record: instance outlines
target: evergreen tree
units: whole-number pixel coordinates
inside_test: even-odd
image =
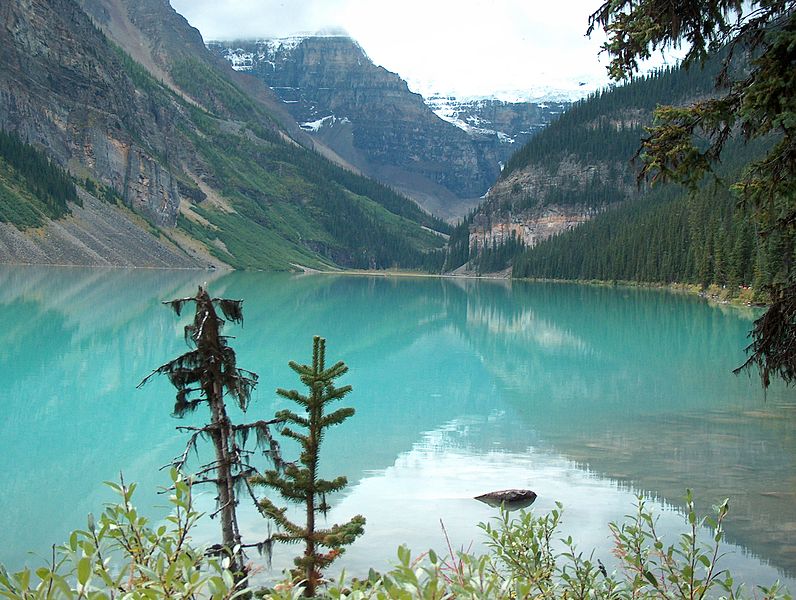
[[[230,569],[239,581],[247,574],[243,562],[243,546],[237,520],[238,490],[256,471],[248,462],[250,453],[245,450],[246,441],[252,432],[256,435],[257,443],[265,448],[275,464],[280,466],[279,449],[268,428],[278,421],[260,421],[239,425],[233,424],[227,413],[224,396],[230,395],[242,411],[246,412],[252,391],[258,379],[255,373],[238,368],[236,364],[236,354],[221,331],[225,322],[216,312],[217,305],[226,318],[236,323],[242,323],[242,301],[210,297],[207,291],[200,286],[196,296],[179,299],[168,302],[179,317],[185,303],[195,303],[194,321],[185,327],[185,339],[194,349],[161,366],[143,380],[138,387],[142,386],[156,374],[165,374],[177,390],[174,416],[181,417],[193,411],[202,403],[207,403],[211,414],[210,423],[201,427],[179,427],[192,433],[184,453],[173,462],[177,468],[182,468],[200,436],[211,438],[216,460],[201,466],[192,483],[213,483],[217,492],[217,509],[211,516],[221,515],[222,545],[217,549],[231,557]]]
[[[264,514],[273,519],[282,530],[271,537],[273,541],[288,543],[305,542],[304,554],[294,560],[296,567],[293,571],[294,581],[303,583],[305,595],[312,598],[321,579],[321,574],[344,550],[343,546],[351,544],[363,532],[365,519],[359,514],[343,525],[336,524],[329,528],[319,530],[315,521],[317,512],[325,515],[329,508],[325,495],[341,490],[347,483],[346,477],[340,476],[328,481],[319,477],[318,466],[322,439],[327,428],[340,424],[355,413],[354,408],[341,408],[329,413],[324,412],[328,405],[346,396],[352,389],[350,385],[336,388],[333,382],[349,370],[342,361],[329,368],[325,367],[325,340],[317,336],[313,339],[313,356],[311,365],[300,365],[292,361],[289,364],[309,390],[308,396],[293,390],[278,389],[277,393],[305,409],[306,417],[287,409],[278,412],[276,416],[288,424],[307,431],[302,433],[287,426],[283,428],[282,434],[299,442],[302,449],[298,463],[286,463],[282,472],[275,470],[266,471],[264,475],[252,477],[251,483],[276,489],[285,500],[305,505],[306,521],[303,526],[292,522],[286,515],[286,508],[280,508],[266,498],[259,501]],[[320,548],[326,548],[329,552],[322,552]]]
[[[771,308],[755,323],[749,357],[743,367],[756,366],[766,387],[773,373],[788,383],[796,383],[796,270],[792,266],[796,242],[796,31],[796,0],[687,0],[674,4],[668,0],[606,0],[590,18],[589,32],[600,27],[609,37],[603,48],[611,57],[609,72],[616,80],[625,78],[638,71],[639,61],[650,57],[652,50],[685,44],[689,47],[684,62],[686,66],[702,62],[721,51],[726,55],[713,96],[684,107],[662,106],[655,110],[656,122],[643,142],[640,154],[645,163],[641,174],[656,180],[676,180],[697,191],[704,176],[713,174],[729,140],[739,131],[747,141],[761,140],[767,145],[764,157],[751,162],[732,186],[744,204],[752,207],[759,234],[777,238],[779,264],[773,265],[777,272],[770,285]],[[743,68],[737,70],[734,55],[744,55]]]

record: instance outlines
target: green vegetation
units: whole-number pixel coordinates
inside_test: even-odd
[[[683,283],[706,287],[714,285],[727,289],[729,297],[735,297],[747,287],[754,288],[758,302],[766,299],[764,292],[770,285],[782,285],[787,279],[787,254],[780,231],[763,238],[758,238],[751,209],[737,206],[736,197],[724,187],[705,183],[698,194],[689,194],[676,185],[661,185],[646,190],[637,200],[600,214],[587,223],[542,242],[518,256],[514,262],[514,277],[615,281],[633,281],[645,283]],[[734,169],[756,150],[757,143],[743,148],[735,147],[725,155],[725,172]]]
[[[80,205],[75,185],[70,176],[62,169],[51,161],[44,152],[25,142],[17,134],[0,130],[0,221],[11,223],[21,229],[41,226],[49,219],[59,219],[69,214],[68,202]]]
[[[197,205],[192,210],[212,224],[210,228],[181,219],[181,226],[193,236],[205,242],[216,256],[235,267],[244,268],[287,269],[292,264],[324,268],[336,264],[358,268],[422,267],[429,251],[444,245],[444,239],[432,232],[421,229],[420,224],[446,231],[446,226],[388,188],[342,169],[306,149],[280,141],[271,141],[254,136],[254,130],[244,128],[237,133],[227,132],[215,118],[204,116],[197,123],[203,136],[213,136],[214,144],[206,144],[196,132],[187,132],[212,170],[213,181],[235,212]],[[218,249],[217,238],[228,251]]]
[[[731,573],[721,567],[723,524],[729,509],[726,501],[716,508],[715,517],[698,518],[689,492],[686,504],[687,530],[671,545],[658,536],[655,516],[640,497],[635,512],[620,523],[611,523],[617,567],[608,572],[599,557],[580,551],[570,537],[560,546],[561,505],[544,516],[522,511],[515,519],[502,511],[494,524],[481,524],[490,552],[480,555],[463,552],[443,557],[431,550],[414,559],[406,547],[398,548],[398,565],[382,575],[371,569],[366,579],[332,581],[314,590],[313,598],[395,600],[458,598],[510,599],[701,600],[705,598],[791,600],[791,596],[778,582],[751,591],[734,581]],[[87,529],[74,531],[66,544],[55,548],[51,564],[10,574],[0,565],[0,596],[13,600],[50,600],[90,598],[197,598],[230,599],[241,594],[245,582],[236,582],[226,564],[190,544],[190,535],[201,516],[193,509],[190,483],[173,470],[171,504],[175,508],[164,524],[153,530],[132,504],[134,485],[109,484],[123,500],[108,506],[96,524],[90,515]],[[276,600],[294,600],[308,589],[300,582],[285,581],[255,595]],[[700,542],[699,533],[704,528],[711,532],[710,543]]]
[[[254,117],[267,118],[265,112],[244,92],[233,83],[218,73],[214,68],[197,58],[189,57],[172,61],[170,73],[175,83],[193,98],[215,114],[240,120],[245,117]]]
[[[474,257],[470,265],[478,274],[485,273],[492,273],[504,270],[511,265],[517,255],[521,253],[525,246],[521,239],[517,238],[515,234],[511,238],[500,244],[493,241],[491,246],[488,245],[482,248],[473,248]]]
[[[108,505],[97,521],[89,514],[86,530],[74,530],[66,543],[53,549],[52,562],[36,569],[34,574],[28,568],[16,573],[10,573],[0,564],[0,597],[12,600],[61,600],[129,598],[141,599],[194,598],[211,598],[215,600],[230,598],[235,588],[233,577],[224,560],[208,557],[206,552],[189,544],[190,534],[202,515],[193,508],[190,482],[173,468],[169,500],[173,510],[163,524],[155,527],[132,505],[136,484],[107,483],[120,498],[118,503]]]
[[[335,387],[334,381],[349,370],[343,362],[338,362],[329,368],[325,366],[325,340],[317,336],[313,340],[312,365],[300,365],[291,361],[290,365],[310,391],[304,395],[295,390],[278,389],[277,393],[302,407],[306,418],[288,409],[279,411],[276,416],[285,423],[282,434],[299,442],[302,449],[298,463],[286,463],[282,472],[273,469],[251,479],[251,484],[276,489],[285,500],[303,505],[307,514],[304,527],[291,521],[286,515],[286,508],[279,508],[266,497],[259,502],[264,515],[273,520],[281,530],[270,537],[268,542],[294,543],[303,542],[305,546],[304,554],[294,560],[296,567],[292,572],[294,582],[303,584],[305,596],[313,597],[322,579],[322,571],[344,552],[344,546],[349,545],[364,532],[365,519],[359,514],[343,525],[338,524],[322,529],[316,528],[316,517],[318,513],[325,515],[330,508],[326,495],[341,491],[347,484],[346,477],[340,476],[332,480],[319,478],[319,465],[321,445],[326,429],[341,424],[355,413],[354,408],[341,408],[329,413],[325,412],[327,405],[346,396],[352,390],[351,386]],[[303,434],[289,426],[307,430]]]
[[[121,205],[123,200],[120,194],[113,188],[97,182],[87,176],[84,180],[83,185],[84,189],[95,197],[111,204]]]
[[[501,175],[501,180],[508,180],[519,171],[529,170],[551,183],[537,186],[534,194],[523,194],[518,183],[506,200],[489,200],[468,216],[451,233],[444,271],[452,270],[472,259],[471,268],[481,272],[503,269],[517,262],[512,258],[524,250],[509,241],[506,247],[479,249],[479,254],[470,254],[469,231],[476,218],[489,220],[497,217],[504,221],[509,217],[550,204],[582,207],[586,210],[602,210],[626,201],[635,202],[641,195],[636,185],[637,176],[630,162],[639,147],[647,126],[652,123],[654,108],[663,102],[682,102],[691,97],[707,94],[712,86],[712,77],[719,71],[719,61],[707,63],[703,71],[696,69],[666,68],[596,93],[576,103],[556,120],[532,138],[511,157]],[[538,276],[526,267],[521,267],[521,276]],[[568,278],[563,272],[547,277]],[[555,271],[546,264],[546,273]],[[489,255],[481,259],[480,252]]]
[[[712,78],[718,70],[716,61],[706,65],[706,71],[668,67],[595,93],[576,103],[556,120],[530,140],[512,156],[501,174],[501,180],[530,164],[539,165],[554,172],[563,158],[573,155],[589,160],[626,162],[636,151],[654,110],[661,103],[674,104],[710,92]],[[581,203],[580,199],[570,201],[574,203]]]
[[[285,270],[296,264],[318,268],[336,265],[358,268],[383,268],[395,266],[421,268],[428,262],[429,252],[445,243],[441,237],[419,226],[446,233],[449,227],[388,187],[339,167],[312,151],[281,139],[264,108],[236,85],[226,79],[211,66],[197,59],[187,58],[173,62],[171,73],[176,83],[207,109],[189,108],[192,126],[183,128],[183,132],[197,149],[208,169],[208,183],[218,190],[234,212],[201,205],[192,209],[211,224],[210,228],[182,218],[179,225],[191,235],[204,242],[213,254],[234,267]]]
[[[642,143],[643,174],[654,182],[672,180],[685,184],[693,193],[698,193],[702,180],[714,176],[729,142],[740,134],[744,140],[764,140],[768,143],[764,155],[749,162],[741,174],[724,183],[737,193],[741,203],[752,210],[752,219],[762,240],[775,236],[783,258],[784,277],[767,288],[773,302],[768,312],[755,323],[746,367],[758,368],[764,388],[769,385],[772,374],[789,383],[796,382],[796,273],[792,266],[796,246],[796,71],[793,67],[796,44],[796,3],[792,0],[758,1],[744,3],[737,0],[685,1],[674,10],[666,0],[607,0],[590,18],[589,32],[601,27],[609,38],[603,47],[611,59],[609,71],[614,79],[623,79],[638,70],[639,61],[649,57],[654,49],[688,44],[685,65],[701,63],[721,50],[727,53],[716,81],[715,96],[683,107],[661,106],[655,112],[655,121]],[[743,68],[733,73],[735,55],[743,56]]]

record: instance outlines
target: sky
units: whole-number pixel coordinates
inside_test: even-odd
[[[425,95],[436,92],[461,96],[498,95],[536,97],[546,89],[566,89],[585,92],[606,86],[605,59],[597,59],[603,37],[596,34],[590,39],[585,36],[589,15],[600,6],[600,0],[351,0],[171,0],[172,6],[200,31],[206,41],[282,37],[325,30],[343,30],[359,43],[373,62],[397,73],[410,83],[410,88]]]

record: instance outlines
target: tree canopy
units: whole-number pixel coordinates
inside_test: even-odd
[[[736,193],[740,203],[748,207],[758,234],[764,238],[775,235],[783,239],[783,277],[769,286],[771,307],[755,324],[745,367],[758,366],[764,387],[769,385],[772,374],[792,385],[796,380],[796,283],[793,266],[796,230],[796,0],[781,0],[607,0],[590,16],[588,34],[600,27],[608,38],[602,49],[610,56],[609,74],[615,79],[626,79],[638,71],[641,62],[657,50],[686,46],[685,67],[704,63],[709,56],[723,52],[724,58],[713,95],[684,107],[662,106],[655,111],[655,121],[638,152],[643,164],[640,175],[654,182],[672,180],[685,184],[695,193],[706,178],[719,179],[715,169],[730,138],[761,139],[769,146],[763,157],[749,164],[738,179],[724,182]]]

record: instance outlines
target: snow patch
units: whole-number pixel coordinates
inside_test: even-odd
[[[233,69],[237,71],[251,71],[254,67],[254,54],[250,52],[246,52],[242,49],[238,48],[239,49],[228,49],[224,57],[229,61]]]
[[[545,78],[543,82],[535,83],[523,89],[496,90],[486,94],[474,94],[461,90],[441,90],[434,83],[420,80],[409,80],[408,83],[411,90],[422,95],[427,102],[432,100],[436,102],[444,99],[461,102],[488,101],[498,101],[510,103],[521,103],[528,102],[536,104],[548,102],[561,103],[575,102],[609,85],[608,77],[587,77],[563,78],[554,76]]]
[[[306,131],[314,132],[318,132],[321,128],[334,125],[336,123],[347,124],[352,122],[346,117],[339,118],[334,115],[329,115],[314,121],[301,123],[300,128]]]

